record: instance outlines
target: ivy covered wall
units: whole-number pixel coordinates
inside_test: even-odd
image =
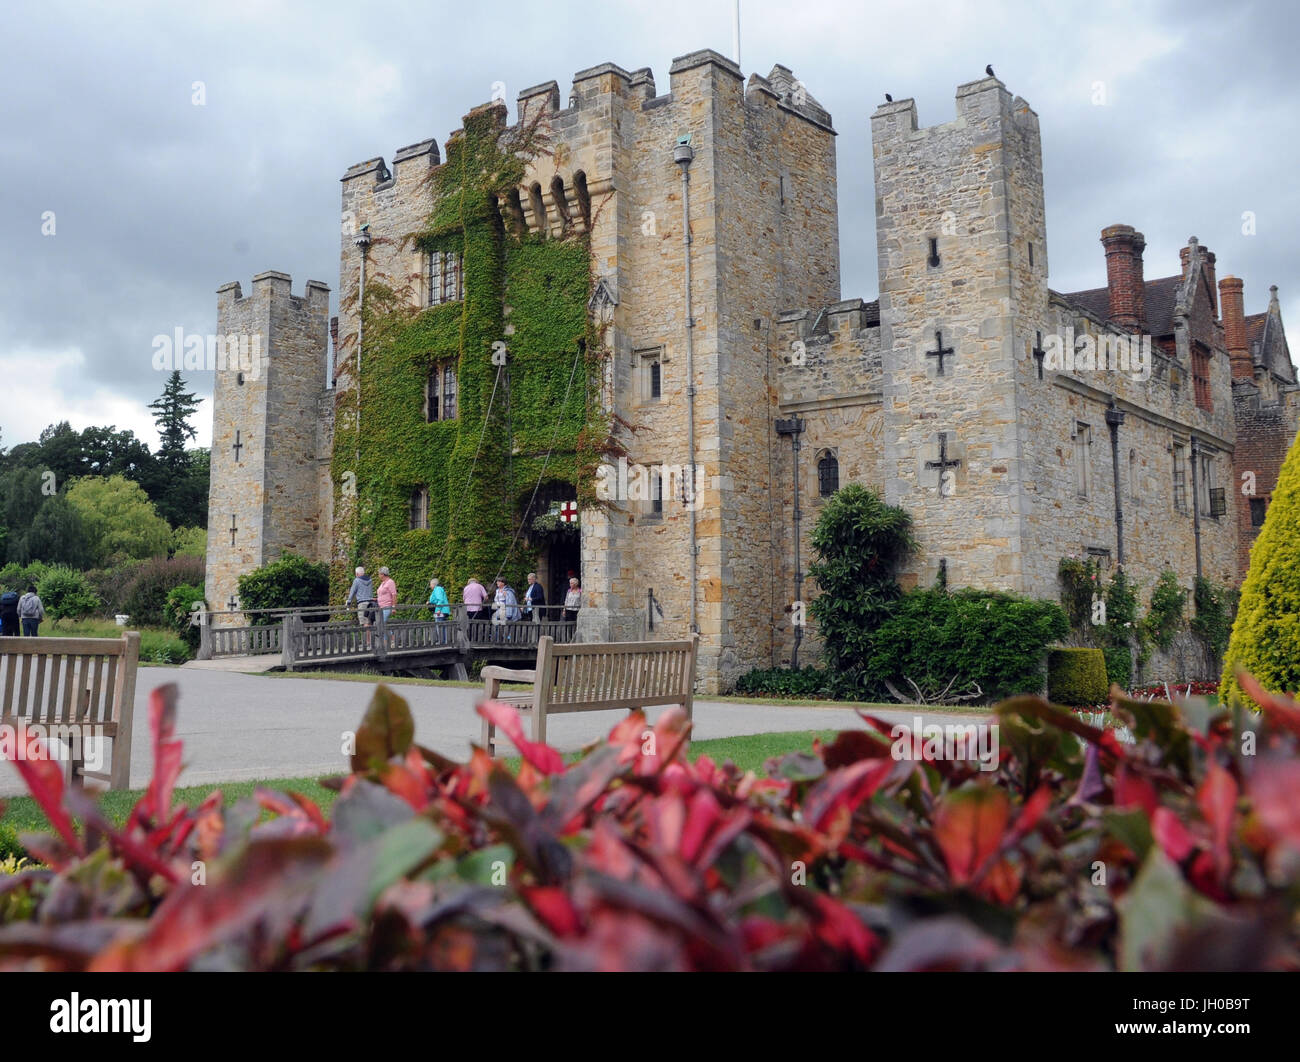
[[[503,108],[473,111],[446,145],[447,161],[429,172],[430,212],[424,229],[401,237],[420,252],[450,251],[463,253],[463,300],[417,310],[415,293],[377,277],[365,291],[360,440],[354,422],[339,420],[332,467],[336,492],[354,468],[357,497],[353,519],[338,528],[352,543],[330,573],[334,596],[345,595],[354,564],[391,568],[402,601],[424,601],[430,577],[439,576],[455,601],[469,574],[488,582],[500,569],[518,590],[539,553],[518,526],[545,466],[544,483],[570,483],[574,494],[596,459],[591,440],[605,438],[598,398],[602,349],[586,314],[592,284],[586,235],[557,238],[507,231],[496,206],[497,195],[521,183],[528,154],[538,150],[530,135],[503,130]],[[425,385],[431,366],[456,358],[458,396],[455,420],[425,422]],[[421,485],[429,488],[428,530],[409,528],[411,494]],[[493,364],[494,345],[506,343],[506,365]]]

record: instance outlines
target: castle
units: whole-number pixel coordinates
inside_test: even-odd
[[[992,75],[957,88],[955,120],[919,128],[914,100],[887,101],[871,114],[880,298],[841,298],[834,128],[830,116],[785,66],[746,79],[733,61],[707,49],[674,60],[662,95],[651,72],[605,64],[577,73],[564,108],[555,81],[519,93],[515,126],[499,101],[474,110],[447,142],[447,163],[431,139],[352,167],[343,175],[340,314],[330,321],[326,285],[310,280],[302,297],[275,271],[218,290],[218,332],[262,334],[262,372],[216,374],[206,597],[215,609],[237,605],[237,576],[289,550],[330,562],[339,590],[355,561],[392,566],[407,601],[436,573],[456,591],[468,570],[489,579],[506,551],[478,545],[513,538],[510,565],[538,570],[551,601],[574,569],[586,592],[578,636],[588,640],[672,637],[700,631],[702,688],[723,691],[748,669],[787,663],[801,638],[806,662],[817,632],[799,628],[810,533],[821,506],[840,484],[862,482],[912,513],[919,546],[902,575],[904,585],[978,586],[1055,599],[1060,557],[1089,554],[1148,588],[1166,566],[1189,588],[1196,576],[1239,583],[1286,449],[1300,425],[1300,397],[1274,290],[1265,312],[1246,316],[1243,281],[1216,273],[1216,256],[1192,238],[1171,275],[1145,279],[1142,234],[1123,224],[1102,230],[1106,286],[1069,294],[1050,290],[1038,116]],[[578,420],[601,414],[622,465],[649,470],[648,488],[581,511],[578,535],[533,536],[537,512],[584,497]],[[528,127],[545,131],[547,150],[529,155],[480,212],[447,212],[429,229],[440,180],[469,178],[476,129],[497,143]],[[367,282],[414,315],[400,342],[358,330],[363,265]],[[582,249],[582,285],[566,268],[559,247]],[[581,337],[584,319],[603,346],[598,360]],[[687,470],[666,486],[663,468]]]

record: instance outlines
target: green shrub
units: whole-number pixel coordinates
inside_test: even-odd
[[[123,596],[122,611],[130,615],[132,627],[142,626],[171,627],[171,618],[165,613],[168,594],[178,586],[202,584],[204,575],[204,562],[198,558],[179,556],[174,558],[156,557],[144,562],[135,573]]]
[[[1061,558],[1058,565],[1058,577],[1062,585],[1061,604],[1065,610],[1070,628],[1082,632],[1091,631],[1094,596],[1101,592],[1100,568],[1096,560],[1075,556]]]
[[[824,654],[830,670],[849,675],[862,671],[873,653],[876,629],[891,615],[902,591],[894,580],[895,567],[913,546],[910,515],[899,507],[887,505],[877,493],[853,482],[833,493],[820,514],[810,539],[817,558],[808,569],[821,591],[808,608],[823,638]]]
[[[38,585],[51,566],[39,561],[34,561],[26,565],[10,562],[0,569],[0,586],[6,590],[14,590],[20,593],[24,592],[28,585]]]
[[[1239,593],[1235,588],[1216,584],[1203,577],[1198,577],[1194,585],[1194,601],[1195,613],[1190,622],[1190,627],[1206,644],[1215,660],[1221,659],[1228,645],[1239,600]]]
[[[894,616],[883,623],[874,636],[874,650],[866,670],[867,682],[877,696],[888,696],[887,680],[903,693],[909,693],[908,678],[929,695],[944,689],[955,676],[952,694],[971,692],[971,683],[977,684],[986,698],[998,698],[1042,689],[1044,652],[1048,644],[1063,637],[1069,629],[1064,610],[1054,602],[1040,601],[1005,593],[965,589],[950,593],[937,588],[911,591],[902,598]]]
[[[832,695],[831,683],[827,672],[812,666],[806,666],[798,669],[784,668],[756,669],[740,677],[735,684],[735,693],[742,695],[800,698],[825,697]]]
[[[328,604],[329,580],[327,564],[312,562],[296,554],[284,553],[279,560],[239,577],[238,596],[240,607],[252,623],[265,622],[267,618],[257,614],[263,609],[293,608]]]
[[[126,561],[110,568],[92,569],[85,573],[96,593],[102,601],[103,615],[112,616],[124,612],[126,597],[132,583],[144,563],[140,561]]]
[[[17,831],[12,827],[0,822],[0,863],[11,857],[16,860],[26,858],[28,854],[18,837]]]
[[[1144,623],[1147,634],[1156,645],[1163,650],[1167,650],[1183,624],[1186,591],[1179,585],[1175,572],[1170,568],[1166,568],[1161,573],[1152,592],[1149,609]]]
[[[1110,646],[1102,650],[1104,656],[1106,673],[1109,684],[1118,685],[1121,689],[1126,690],[1130,688],[1132,680],[1133,663],[1131,651],[1128,646]]]
[[[1073,706],[1090,706],[1108,702],[1107,661],[1102,650],[1093,648],[1058,648],[1048,652],[1048,698],[1052,703]]]
[[[196,601],[205,608],[204,587],[186,584],[175,588],[168,593],[165,608],[166,614],[181,638],[193,651],[199,647],[201,629],[191,622],[192,606]]]
[[[37,591],[48,615],[53,619],[80,618],[94,613],[101,603],[85,574],[65,566],[55,566],[47,570],[37,585]]]
[[[1300,691],[1300,547],[1300,434],[1285,459],[1263,526],[1251,550],[1249,570],[1243,587],[1224,662],[1219,694],[1226,704],[1233,694],[1246,699],[1235,679],[1235,669],[1240,666],[1252,674],[1267,691]]]

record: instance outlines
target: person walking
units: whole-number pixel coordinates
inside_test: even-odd
[[[520,618],[520,611],[515,593],[508,585],[504,578],[497,578],[492,621],[498,625],[516,621]],[[506,631],[505,640],[510,640],[510,635]],[[498,626],[498,633],[502,629]]]
[[[20,595],[15,591],[6,591],[0,594],[0,637],[18,637],[20,633],[18,610]]]
[[[393,611],[397,601],[397,590],[395,582],[392,578],[387,567],[379,568],[380,582],[377,593],[377,603],[386,624]]]
[[[369,626],[373,620],[372,614],[375,597],[371,578],[367,575],[364,567],[358,566],[355,570],[355,577],[352,583],[345,601],[345,608],[356,602],[358,621],[361,626]]]
[[[451,612],[449,599],[446,590],[441,586],[439,578],[430,579],[430,592],[428,603],[436,621],[446,621],[450,616]]]
[[[564,621],[569,622],[576,622],[578,615],[578,611],[581,606],[581,597],[582,593],[577,577],[570,577],[569,582],[569,588],[564,600]]]
[[[21,624],[23,637],[37,637],[40,623],[45,617],[45,612],[42,601],[37,594],[35,585],[29,584],[26,593],[20,598],[18,606],[18,614]]]
[[[487,602],[488,596],[486,588],[475,577],[471,576],[462,592],[462,599],[466,607],[466,618],[470,621],[478,620],[483,618],[483,605]]]
[[[526,617],[534,622],[540,622],[543,618],[542,613],[546,604],[545,593],[544,589],[538,580],[535,572],[528,572],[527,577],[527,586],[524,597],[525,606],[524,611]]]

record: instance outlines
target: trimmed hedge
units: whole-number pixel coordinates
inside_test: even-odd
[[[1102,650],[1105,660],[1105,668],[1109,684],[1117,685],[1124,690],[1129,689],[1132,681],[1132,655],[1130,649],[1127,645],[1107,647]]]
[[[743,675],[737,680],[734,691],[737,695],[799,698],[833,697],[835,691],[830,677],[827,672],[813,666],[806,666],[798,669],[782,668],[756,669]]]
[[[1055,704],[1074,706],[1090,706],[1105,703],[1108,699],[1107,660],[1102,650],[1094,648],[1060,648],[1049,651],[1047,664],[1048,680],[1048,700]]]

